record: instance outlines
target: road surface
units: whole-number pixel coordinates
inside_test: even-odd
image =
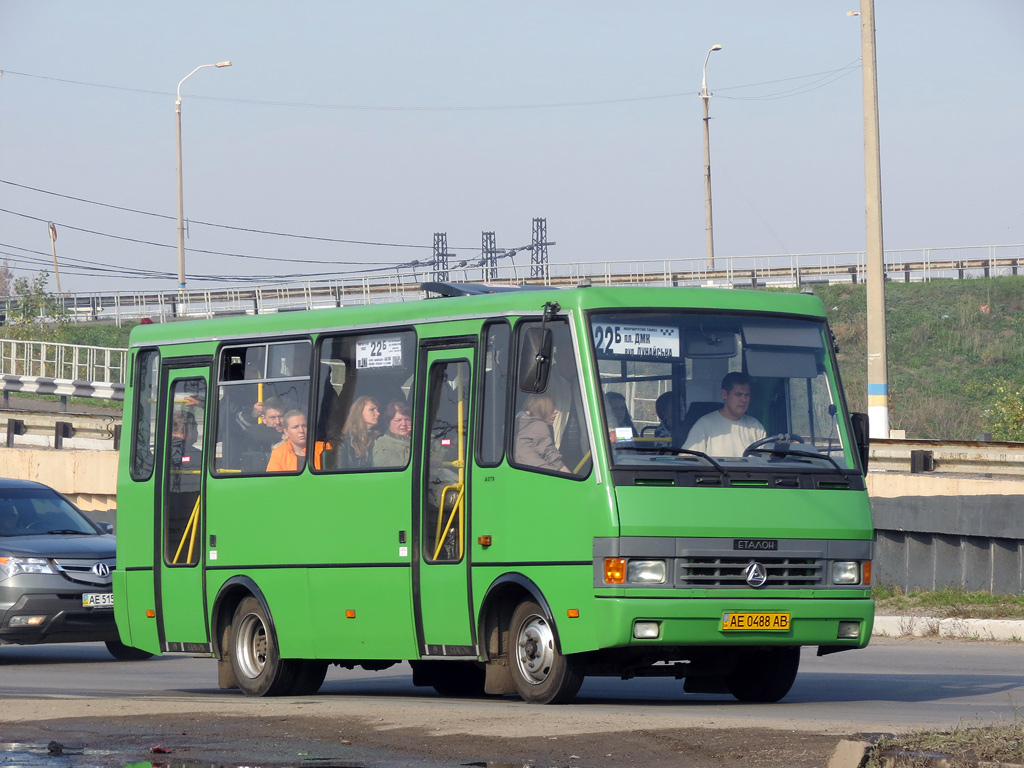
[[[44,745],[51,739],[88,752],[68,758],[67,768],[144,760],[179,763],[192,760],[223,765],[296,765],[314,762],[356,766],[421,766],[474,764],[612,766],[628,764],[690,766],[704,765],[823,766],[840,738],[861,733],[893,732],[1012,720],[1024,696],[1024,649],[1020,644],[919,638],[875,641],[868,649],[818,658],[805,648],[801,671],[790,695],[776,705],[745,705],[727,696],[684,694],[680,680],[588,678],[574,704],[554,707],[531,706],[511,697],[474,700],[441,699],[430,689],[413,687],[406,664],[376,674],[332,668],[318,696],[280,699],[251,699],[216,687],[215,663],[209,659],[175,655],[134,664],[112,660],[100,644],[30,647],[0,646],[1,740]],[[155,745],[171,753],[150,753]]]

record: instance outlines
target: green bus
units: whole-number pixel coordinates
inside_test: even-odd
[[[741,701],[775,702],[787,694],[798,671],[801,646],[816,646],[818,655],[866,647],[874,623],[870,581],[873,533],[866,487],[867,417],[847,412],[831,333],[820,301],[810,295],[695,288],[628,287],[522,288],[428,282],[425,300],[139,326],[133,330],[119,472],[114,608],[122,643],[151,653],[207,653],[217,660],[219,686],[256,696],[314,694],[330,665],[378,670],[409,661],[414,682],[448,696],[517,694],[530,703],[572,700],[586,676],[667,676],[682,680],[682,691],[730,693]]]

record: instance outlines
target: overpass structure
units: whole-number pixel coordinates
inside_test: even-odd
[[[862,282],[866,275],[865,252],[838,252],[832,253],[719,257],[713,270],[707,267],[704,257],[672,259],[627,258],[620,260],[549,263],[541,270],[513,263],[496,265],[485,259],[463,261],[445,266],[445,282],[481,282],[506,285],[574,286],[582,283],[735,288],[750,287],[800,287],[823,283]],[[62,299],[73,320],[121,323],[146,318],[162,322],[175,319],[276,312],[382,302],[419,300],[426,297],[419,284],[440,279],[434,265],[415,264],[384,274],[337,279],[239,286],[187,291],[129,291],[65,294]],[[1024,258],[1024,245],[991,245],[886,251],[885,258],[886,279],[910,282],[1019,274]]]

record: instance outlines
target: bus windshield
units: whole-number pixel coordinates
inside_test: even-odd
[[[650,468],[709,470],[724,473],[732,471],[827,471],[844,473],[855,469],[854,453],[846,436],[827,327],[823,321],[773,316],[685,311],[635,310],[591,314],[590,326],[599,377],[605,433],[614,465]]]

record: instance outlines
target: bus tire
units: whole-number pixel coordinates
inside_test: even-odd
[[[124,644],[117,640],[105,641],[105,645],[109,653],[116,659],[120,661],[138,661],[150,659],[154,655],[150,652],[135,648]]]
[[[739,701],[755,703],[773,703],[782,699],[789,691],[797,675],[800,658],[800,647],[763,648],[742,652],[733,671],[726,675],[726,684],[729,691]]]
[[[577,659],[562,654],[559,649],[550,620],[542,609],[535,602],[527,600],[518,605],[511,618],[509,630],[510,671],[516,690],[523,700],[529,703],[546,704],[564,703],[572,700],[581,686],[584,678],[582,666]]]
[[[293,660],[289,662],[295,667],[295,679],[288,695],[299,696],[309,696],[317,693],[322,685],[328,669],[328,662],[317,660]]]
[[[272,696],[291,695],[299,671],[294,661],[281,659],[276,638],[267,614],[258,600],[249,595],[241,601],[234,612],[231,631],[231,661],[233,673],[240,690],[247,696]]]

